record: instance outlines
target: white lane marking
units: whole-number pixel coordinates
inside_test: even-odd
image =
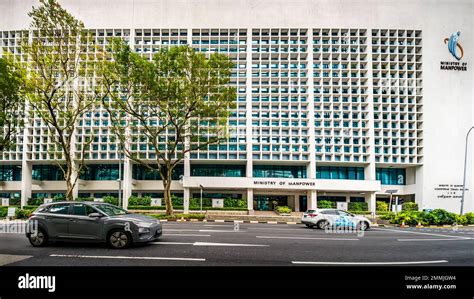
[[[293,232],[302,231],[309,231],[309,229],[295,228],[289,229],[291,228],[248,228],[246,229],[253,230],[270,230],[281,231],[279,230],[286,231],[295,231]]]
[[[427,264],[442,263],[446,263],[449,261],[445,260],[436,260],[432,261],[419,261],[397,262],[316,262],[296,261],[292,261],[292,264],[305,264],[324,265],[398,265],[419,264]]]
[[[233,227],[233,223],[232,225],[224,224],[208,224],[206,225],[202,225],[205,227]]]
[[[212,235],[196,234],[163,234],[163,236],[187,236],[202,237],[209,237]]]
[[[399,232],[404,233],[408,233],[425,235],[438,236],[449,238],[457,238],[466,239],[466,237],[455,236],[439,234],[429,233],[425,233],[412,231],[408,231],[389,229],[381,229],[379,228],[375,229],[374,227],[374,230],[387,231]]]
[[[227,243],[216,243],[200,242],[196,242],[192,245],[195,246],[219,246],[244,247],[267,247],[270,245],[256,244],[245,244]]]
[[[273,236],[256,236],[256,238],[269,239],[290,239],[309,240],[326,240],[345,241],[357,241],[360,239],[348,238],[330,238],[310,237],[293,237]]]
[[[203,242],[186,243],[182,242],[151,242],[148,244],[159,245],[182,245],[203,246],[217,246],[238,247],[267,247],[270,245],[260,244],[249,244],[229,243],[223,243]]]
[[[417,239],[413,238],[411,239],[397,239],[397,240],[402,242],[407,241],[459,241],[472,240],[473,238],[436,238],[427,238]]]
[[[224,232],[237,233],[242,231],[226,230],[216,230],[204,229],[200,229],[199,232]]]
[[[206,259],[200,258],[190,258],[168,257],[147,257],[125,256],[100,256],[78,255],[70,255],[54,254],[49,255],[52,257],[57,257],[78,258],[82,258],[103,259],[130,259],[141,260],[139,259],[146,260],[167,260],[186,261],[206,261]]]

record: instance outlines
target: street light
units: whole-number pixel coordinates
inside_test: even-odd
[[[460,211],[460,215],[463,215],[464,195],[465,195],[466,174],[467,166],[467,160],[468,144],[468,140],[470,132],[474,129],[474,126],[472,126],[467,133],[466,138],[465,149],[464,168],[463,180],[462,191],[461,206]]]
[[[202,185],[198,185],[200,186],[200,211],[202,214],[202,201],[203,189],[204,187]]]
[[[392,196],[395,192],[396,194],[398,190],[387,190],[384,192],[390,194],[389,208],[389,212],[391,210],[392,200]],[[398,210],[397,204],[398,206],[398,202],[397,200],[396,211],[398,211],[397,208]]]

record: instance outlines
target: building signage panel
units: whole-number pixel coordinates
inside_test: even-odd
[[[444,70],[467,71],[467,62],[460,62],[464,55],[464,50],[458,40],[459,40],[461,33],[459,31],[452,34],[449,38],[445,38],[443,42],[447,45],[449,53],[458,61],[441,61],[440,66],[440,70]]]

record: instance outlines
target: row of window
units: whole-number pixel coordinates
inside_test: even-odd
[[[191,176],[224,177],[246,177],[246,165],[208,164],[195,164],[191,166]],[[270,165],[253,165],[253,176],[264,178],[307,178],[306,166]],[[364,167],[321,166],[317,166],[316,179],[334,179],[365,180]],[[95,164],[89,165],[84,170],[80,177],[82,180],[117,180],[119,176],[118,164]],[[406,170],[399,168],[376,168],[376,179],[380,181],[384,185],[406,185]],[[63,180],[63,174],[57,165],[34,165],[32,176],[33,180],[56,181]],[[150,169],[142,165],[134,165],[132,173],[133,179],[140,180],[162,180],[157,170]],[[0,166],[0,181],[21,181],[21,168],[16,166]],[[179,180],[184,174],[184,169],[183,165],[177,165],[174,169],[172,176],[174,180]],[[156,169],[156,165],[151,167]]]

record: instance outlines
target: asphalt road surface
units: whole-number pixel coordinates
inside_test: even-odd
[[[424,229],[374,228],[361,235],[354,232],[348,233],[331,233],[316,229],[309,229],[302,225],[258,224],[239,224],[237,231],[232,223],[187,222],[183,223],[163,223],[164,234],[158,242],[136,246],[122,250],[114,250],[100,244],[56,243],[43,248],[35,248],[31,246],[25,236],[20,234],[0,234],[0,265],[5,266],[168,266],[238,266],[339,265],[357,265],[474,266],[474,229],[461,229],[457,231],[433,229]]]

